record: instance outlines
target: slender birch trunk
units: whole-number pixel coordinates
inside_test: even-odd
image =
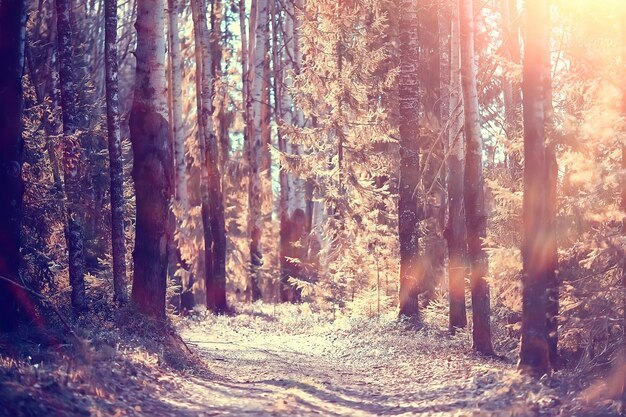
[[[73,53],[72,44],[71,5],[70,0],[56,0],[57,20],[57,33],[59,57],[59,71],[64,141],[63,161],[64,169],[64,181],[67,205],[67,210],[66,214],[68,226],[67,243],[69,255],[69,278],[72,289],[71,294],[72,306],[75,312],[79,313],[87,309],[87,302],[85,292],[84,273],[85,269],[84,250],[83,213],[81,209],[82,193],[82,184],[79,167],[82,156],[82,151],[77,135],[78,122],[76,118],[79,113],[76,100],[76,82],[74,78],[72,57]]]
[[[134,274],[132,290],[132,299],[142,313],[162,318],[165,314],[165,301],[167,277],[169,242],[173,237],[168,223],[169,209],[173,188],[173,164],[167,106],[165,47],[165,0],[138,0],[136,25],[137,35],[135,91],[130,116],[130,132],[134,161],[132,174],[135,183],[137,212],[135,248],[133,253],[134,263]]]
[[[486,236],[487,212],[486,214],[482,154],[483,146],[481,132],[476,74],[476,66],[474,50],[474,20],[472,0],[459,0],[461,75],[461,86],[463,97],[465,138],[464,204],[467,234],[468,257],[470,264],[470,282],[472,298],[473,324],[473,349],[485,354],[494,354],[491,339],[490,316],[490,302],[489,287],[485,278],[488,271],[487,256],[483,246],[483,241]]]
[[[111,222],[113,275],[115,298],[120,304],[126,303],[128,299],[126,283],[125,237],[124,228],[124,182],[119,110],[118,65],[117,42],[117,0],[105,0],[105,53],[106,87],[107,121],[110,174]]]
[[[168,31],[169,53],[171,73],[171,83],[170,87],[172,116],[172,124],[171,128],[174,142],[175,172],[176,182],[175,195],[176,199],[185,214],[189,207],[189,201],[187,183],[186,151],[185,144],[185,138],[182,112],[183,114],[182,71],[182,63],[178,21],[178,16],[180,9],[180,0],[168,0]]]
[[[248,298],[253,301],[261,298],[260,284],[261,278],[260,269],[263,263],[263,259],[261,247],[262,223],[262,186],[261,181],[262,155],[264,151],[262,147],[262,117],[261,113],[264,65],[266,57],[265,50],[268,33],[268,0],[252,0],[252,8],[251,29],[249,51],[250,55],[248,75],[251,88],[248,103],[251,103],[251,111],[249,115],[249,120],[252,124],[249,130],[249,137],[247,150],[249,174],[248,201],[248,237],[250,241],[250,274],[248,288]]]

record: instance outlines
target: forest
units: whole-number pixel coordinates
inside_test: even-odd
[[[626,416],[626,0],[0,0],[0,416],[176,416],[243,415]]]

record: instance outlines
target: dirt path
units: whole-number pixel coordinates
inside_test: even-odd
[[[161,400],[184,415],[197,416],[224,415],[289,415],[360,416],[383,415],[476,416],[611,415],[607,407],[600,413],[586,411],[570,401],[565,405],[566,386],[557,378],[539,384],[520,377],[510,363],[478,357],[467,350],[467,334],[453,338],[424,330],[413,332],[390,320],[382,323],[373,321],[309,325],[292,318],[286,322],[280,318],[260,314],[189,322],[181,327],[181,335],[206,363],[209,372],[180,380],[176,392],[170,392]]]

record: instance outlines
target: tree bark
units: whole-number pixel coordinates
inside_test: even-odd
[[[3,0],[0,4],[0,74],[0,146],[0,188],[4,196],[0,199],[0,274],[3,278],[0,283],[0,331],[11,331],[15,329],[22,315],[21,311],[27,301],[26,294],[17,287],[4,279],[19,282],[22,205],[24,189],[22,174],[23,151],[22,124],[23,96],[22,76],[24,67],[26,6],[24,0]]]
[[[501,0],[502,30],[505,46],[503,50],[504,57],[513,63],[518,65],[521,64],[520,53],[519,28],[519,24],[514,22],[518,20],[517,0]],[[511,80],[505,74],[502,78],[502,86],[504,103],[506,134],[509,139],[517,139],[521,134],[521,127],[520,123],[521,111],[521,100],[520,87],[519,83]],[[522,161],[518,154],[514,153],[509,155],[509,168],[513,179],[517,180],[521,180],[522,174]]]
[[[449,155],[447,160],[448,176],[448,222],[446,230],[446,236],[448,244],[449,264],[449,323],[451,331],[457,327],[465,327],[467,323],[465,297],[466,258],[466,233],[463,208],[463,183],[464,179],[463,166],[464,162],[463,129],[463,112],[460,94],[460,46],[458,5],[452,5],[452,20],[450,58],[450,117],[448,136]]]
[[[558,211],[558,164],[556,154],[557,131],[554,116],[552,84],[551,39],[549,21],[549,8],[546,12],[546,23],[544,57],[544,70],[543,74],[545,133],[545,169],[546,181],[544,182],[546,190],[545,212],[546,232],[545,246],[546,256],[547,313],[547,334],[550,364],[553,370],[558,370],[558,331],[559,291],[560,283],[558,271],[557,215]]]
[[[263,259],[261,247],[262,223],[262,181],[260,172],[262,165],[262,153],[267,151],[262,148],[262,119],[261,111],[264,64],[266,59],[265,46],[267,41],[268,21],[268,0],[252,0],[252,8],[251,29],[249,50],[250,54],[248,74],[250,87],[248,103],[251,103],[251,111],[248,118],[252,123],[249,133],[247,152],[247,157],[249,172],[248,201],[248,236],[250,243],[250,273],[247,292],[250,300],[255,301],[261,298],[260,283],[261,278],[260,269],[263,264]]]
[[[178,0],[168,0],[168,47],[169,55],[168,80],[169,116],[170,128],[173,140],[173,146],[175,173],[175,187],[174,196],[181,213],[177,220],[173,211],[170,215],[171,228],[176,230],[176,222],[179,226],[187,219],[189,207],[188,175],[186,159],[185,132],[183,120],[182,62],[178,20],[182,2]],[[184,264],[180,250],[180,241],[188,236],[181,229],[176,241],[172,240],[170,247],[168,275],[180,288],[173,300],[178,302],[177,306],[182,314],[193,309],[194,305],[194,297],[192,291],[194,280],[193,272],[189,271],[181,277],[175,275],[178,262]]]
[[[125,245],[124,220],[124,182],[119,110],[118,65],[117,42],[117,0],[105,0],[105,54],[106,88],[107,120],[110,175],[111,223],[113,275],[115,298],[119,304],[127,303]]]
[[[77,119],[78,111],[76,99],[77,95],[76,87],[77,83],[74,78],[72,56],[73,52],[72,47],[71,5],[70,0],[56,0],[57,16],[57,32],[59,59],[59,71],[64,140],[63,160],[64,164],[64,181],[67,205],[67,218],[68,228],[67,243],[69,255],[69,279],[72,287],[71,298],[72,306],[75,312],[79,313],[87,309],[87,302],[85,293],[84,272],[85,268],[84,251],[83,214],[81,209],[82,193],[82,185],[79,166],[81,161],[82,155],[81,147],[77,136]]]
[[[164,317],[169,245],[170,234],[168,224],[169,208],[173,185],[173,158],[170,143],[170,134],[167,117],[167,105],[164,20],[165,0],[138,0],[136,25],[137,34],[135,90],[130,116],[130,131],[134,160],[132,175],[135,183],[137,212],[135,248],[133,253],[134,263],[134,275],[131,298],[141,312],[158,318]]]
[[[419,45],[418,4],[417,0],[402,0],[399,5],[400,18],[399,25],[400,69],[398,84],[399,103],[400,159],[399,195],[398,208],[398,226],[400,249],[400,263],[399,314],[416,320],[419,316],[418,301],[418,292],[424,272],[420,264],[418,243],[419,231],[416,190],[419,183],[419,155],[420,147],[419,124]]]
[[[207,308],[216,313],[223,313],[228,310],[225,291],[225,270],[226,242],[223,198],[221,188],[221,175],[219,169],[219,159],[217,138],[213,130],[212,108],[213,86],[211,54],[209,49],[210,41],[206,17],[207,10],[203,0],[192,0],[192,8],[196,38],[196,51],[197,67],[201,73],[199,108],[199,123],[202,134],[201,150],[203,163],[201,176],[202,212],[205,250],[205,274],[206,302]]]
[[[172,119],[172,124],[171,129],[173,134],[174,146],[176,187],[175,188],[175,196],[183,211],[186,212],[189,206],[189,201],[187,183],[187,176],[185,139],[182,112],[183,114],[182,71],[181,50],[180,45],[178,21],[178,16],[180,8],[180,4],[179,0],[168,0],[168,17],[169,27],[168,33],[171,75]]]
[[[523,270],[522,277],[522,320],[519,368],[522,372],[540,376],[550,371],[547,325],[547,279],[545,247],[546,235],[546,198],[545,183],[547,179],[546,172],[545,143],[545,86],[544,82],[546,51],[548,6],[541,0],[528,0],[526,4],[526,36],[524,60],[523,90],[524,142],[524,159],[523,238],[522,247]]]
[[[622,116],[626,118],[626,11],[623,11],[621,17],[621,28],[622,34],[621,47],[622,69],[622,101],[621,106],[622,112]],[[622,152],[622,169],[621,190],[620,209],[621,207],[623,217],[622,222],[622,232],[626,235],[626,143],[622,142],[621,150]],[[622,340],[623,348],[626,352],[626,256],[622,260],[622,273],[623,309],[623,331]],[[625,386],[622,390],[626,390]]]
[[[487,217],[486,213],[482,156],[482,143],[476,75],[476,67],[474,51],[474,21],[472,0],[459,0],[461,72],[461,85],[463,97],[465,135],[466,139],[465,152],[464,201],[467,235],[468,258],[470,265],[470,282],[472,298],[473,324],[473,347],[476,351],[490,355],[494,353],[491,341],[490,316],[490,303],[489,286],[485,279],[488,271],[487,256],[483,246],[483,240],[486,236],[486,227]]]

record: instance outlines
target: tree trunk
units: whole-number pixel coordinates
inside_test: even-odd
[[[523,84],[524,148],[525,165],[524,170],[523,227],[522,259],[523,257],[522,292],[522,319],[520,357],[518,366],[521,371],[540,376],[550,371],[547,325],[547,279],[545,247],[546,235],[546,193],[545,120],[544,84],[547,32],[547,5],[541,0],[529,0],[526,4],[527,29],[525,46]]]
[[[418,293],[423,273],[419,258],[419,249],[418,245],[419,231],[416,190],[419,183],[419,154],[420,148],[419,125],[419,74],[418,70],[419,56],[419,45],[418,4],[417,0],[402,0],[399,5],[400,16],[399,29],[400,69],[398,84],[400,115],[399,127],[400,135],[400,168],[398,214],[398,226],[400,249],[400,263],[399,314],[416,320],[419,316],[418,303]]]
[[[504,42],[505,46],[503,50],[504,57],[515,64],[521,64],[520,57],[519,26],[515,21],[518,19],[517,0],[501,0],[502,30]],[[520,87],[519,83],[509,79],[505,74],[502,78],[502,86],[504,102],[505,120],[506,133],[509,140],[518,138],[521,133],[520,119],[521,113],[521,102]],[[521,180],[522,174],[522,162],[517,152],[509,155],[510,170],[512,178],[516,180]]]
[[[449,260],[449,318],[451,331],[457,327],[465,327],[467,323],[465,297],[466,258],[466,233],[463,208],[463,183],[464,179],[463,168],[464,161],[463,130],[463,112],[460,94],[460,46],[458,5],[452,5],[452,19],[450,63],[451,80],[450,85],[450,118],[448,134],[448,140],[449,154],[447,162],[448,174],[448,222],[446,230],[446,236],[448,244]]]
[[[138,0],[136,26],[137,34],[135,91],[130,116],[130,131],[134,160],[132,175],[135,183],[137,212],[135,248],[133,253],[134,263],[134,276],[132,290],[132,299],[142,313],[157,317],[164,317],[169,245],[170,236],[168,223],[169,207],[173,185],[173,157],[171,152],[167,111],[164,17],[165,0]]]
[[[622,54],[622,115],[626,118],[626,11],[623,11],[621,18],[622,30],[621,50]],[[622,170],[623,174],[621,182],[621,197],[620,206],[623,214],[622,227],[623,233],[626,234],[626,143],[622,142]],[[626,347],[626,256],[622,261],[622,280],[623,302],[623,336],[622,344]]]
[[[474,24],[472,0],[459,0],[461,73],[461,87],[463,96],[464,118],[464,125],[466,141],[465,150],[464,203],[467,234],[468,257],[470,265],[470,282],[472,298],[473,324],[473,347],[476,351],[486,354],[494,354],[491,342],[489,286],[485,279],[488,269],[486,252],[483,247],[483,240],[486,236],[486,228],[487,216],[486,212],[482,158],[482,143],[476,75],[476,66],[474,52]]]
[[[178,21],[181,5],[180,0],[168,0],[168,46],[169,56],[168,79],[169,116],[170,128],[173,140],[173,146],[175,173],[175,187],[174,194],[180,215],[177,219],[174,213],[170,213],[170,227],[174,230],[187,219],[189,207],[188,174],[186,160],[185,131],[183,121],[182,61]],[[181,229],[176,241],[171,240],[169,257],[168,274],[171,280],[180,288],[172,301],[183,315],[194,308],[194,297],[192,291],[194,280],[193,272],[189,271],[181,277],[175,275],[179,263],[184,264],[180,250],[180,241],[189,236]]]
[[[111,222],[113,275],[115,298],[120,304],[126,303],[128,299],[126,283],[125,237],[124,228],[124,184],[120,126],[119,109],[118,66],[117,41],[117,0],[105,0],[105,54],[107,121],[110,176]]]
[[[180,6],[179,0],[168,0],[168,16],[169,28],[168,32],[171,76],[171,86],[170,86],[172,101],[172,124],[171,129],[173,134],[175,163],[175,177],[176,181],[175,194],[176,200],[180,205],[182,210],[186,213],[189,207],[189,201],[187,185],[187,175],[186,158],[185,139],[183,121],[183,108],[182,104],[183,100],[182,85],[182,65],[178,21],[178,17]]]
[[[213,88],[211,53],[209,48],[210,40],[206,17],[207,10],[203,0],[192,0],[192,8],[196,38],[196,58],[202,61],[196,63],[201,75],[201,89],[198,110],[202,141],[201,145],[203,165],[201,179],[202,206],[205,252],[205,274],[206,302],[207,308],[216,313],[224,313],[228,309],[226,300],[225,287],[225,270],[226,242],[223,199],[221,188],[221,175],[219,169],[219,159],[217,138],[213,130],[213,120],[212,95]]]
[[[80,173],[80,165],[82,153],[81,147],[77,137],[77,119],[78,111],[76,99],[76,82],[74,78],[72,56],[72,42],[71,7],[70,0],[56,0],[57,14],[57,31],[59,58],[59,71],[64,140],[64,149],[63,153],[64,165],[64,181],[67,205],[67,218],[68,228],[67,243],[69,255],[69,279],[72,287],[71,298],[72,306],[75,312],[79,313],[87,309],[87,302],[85,293],[84,272],[85,267],[84,252],[83,213],[81,209],[82,193],[81,195],[82,185]]]
[[[262,223],[262,181],[260,171],[262,167],[262,153],[269,151],[262,148],[262,117],[261,113],[264,64],[266,59],[265,48],[268,33],[268,0],[252,0],[252,9],[251,30],[249,50],[250,54],[248,75],[250,79],[250,97],[248,101],[251,105],[251,112],[249,116],[252,123],[249,133],[247,152],[249,175],[248,200],[248,237],[250,241],[250,273],[247,293],[250,300],[255,301],[261,298],[260,283],[261,278],[260,269],[263,263],[261,247]]]
[[[212,61],[211,75],[214,80],[218,80],[220,88],[218,90],[214,81],[214,102],[213,116],[217,141],[219,145],[220,163],[221,172],[224,173],[225,165],[229,158],[230,151],[229,128],[226,118],[226,108],[228,100],[228,92],[227,85],[223,81],[222,65],[223,47],[221,26],[224,21],[228,24],[228,19],[225,19],[225,3],[221,0],[213,0],[213,5],[211,11],[211,32],[210,37]],[[228,32],[227,25],[225,31]]]
[[[20,0],[3,0],[0,4],[0,74],[0,146],[0,188],[4,196],[0,199],[0,331],[13,331],[21,317],[21,305],[27,301],[26,294],[7,280],[19,282],[19,278],[22,207],[24,188],[22,177],[23,150],[22,125],[23,96],[22,79],[24,64],[26,9],[25,1]]]
[[[281,153],[287,153],[287,140],[284,131],[285,126],[289,127],[292,121],[291,112],[292,103],[288,84],[291,80],[289,75],[290,61],[289,55],[293,45],[293,39],[289,39],[285,34],[289,32],[293,25],[292,10],[288,7],[293,3],[289,2],[282,6],[284,10],[284,21],[285,29],[282,33],[283,47],[282,54],[279,54],[279,29],[278,20],[281,15],[281,7],[276,0],[271,0],[272,46],[272,55],[274,75],[274,110],[276,119],[278,148]],[[289,281],[287,258],[286,258],[288,239],[289,212],[288,208],[289,198],[289,174],[284,168],[280,166],[279,177],[280,190],[279,199],[279,245],[280,279],[279,298],[281,302],[288,302],[291,288]]]
[[[546,235],[545,242],[546,262],[547,308],[547,334],[549,353],[549,361],[552,369],[558,370],[558,324],[559,302],[558,248],[557,235],[558,191],[558,166],[556,154],[556,146],[557,136],[553,105],[551,48],[550,44],[551,40],[549,27],[549,8],[546,17],[546,42],[544,62],[543,83],[545,131],[545,169],[546,181],[543,182],[546,189],[545,193],[545,209]]]
[[[95,58],[96,54],[88,45],[101,43],[93,42],[94,34],[91,30],[90,19],[92,15],[87,2],[79,0],[69,0],[70,8],[70,25],[72,29],[72,79],[74,84],[76,112],[73,116],[77,142],[82,149],[83,155],[80,167],[80,209],[75,210],[82,218],[84,248],[83,252],[85,271],[91,272],[99,270],[99,257],[107,252],[108,240],[106,229],[102,227],[108,220],[104,214],[105,197],[108,184],[106,153],[107,141],[103,135],[98,134],[97,130],[101,115],[96,101],[96,91],[94,71],[95,67],[88,54]]]

